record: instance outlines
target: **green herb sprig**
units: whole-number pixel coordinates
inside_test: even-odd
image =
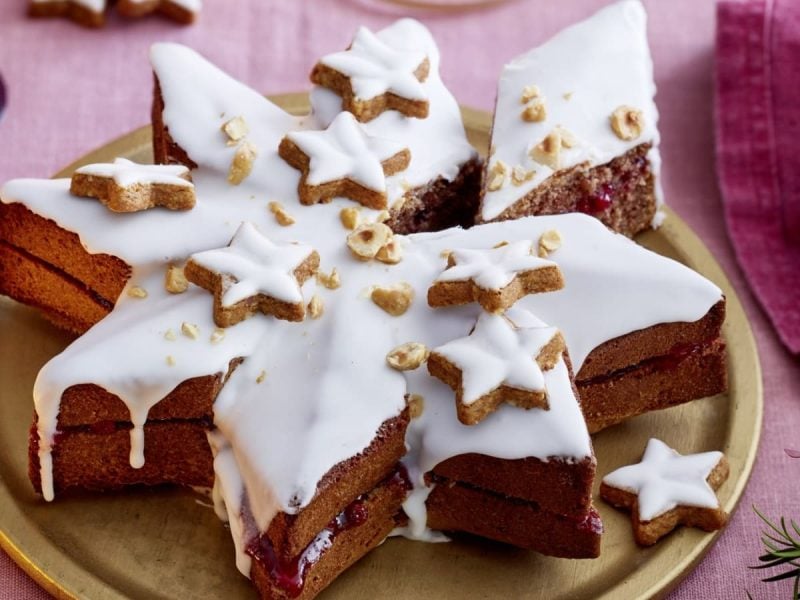
[[[761,564],[749,568],[756,569],[764,569],[781,568],[782,572],[772,576],[762,579],[763,582],[775,582],[794,578],[792,600],[800,600],[800,528],[794,520],[789,520],[789,528],[784,517],[780,517],[780,527],[771,521],[753,505],[753,510],[766,525],[768,529],[762,532],[762,542],[768,552],[759,557]]]

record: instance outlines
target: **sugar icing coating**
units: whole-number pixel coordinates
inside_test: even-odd
[[[466,336],[448,342],[433,349],[462,371],[462,402],[468,405],[502,385],[535,392],[545,392],[544,376],[536,361],[536,357],[558,332],[554,327],[517,327],[503,316],[484,312],[478,318],[473,330]]]
[[[403,145],[395,141],[366,135],[355,117],[350,112],[341,112],[324,131],[306,131],[289,133],[287,137],[309,157],[310,162],[306,183],[314,186],[343,179],[349,179],[367,188],[383,193],[386,188],[386,180],[381,163],[389,159],[405,149]]]
[[[249,297],[260,294],[272,297],[284,302],[293,303],[302,302],[303,298],[294,271],[313,253],[313,248],[307,245],[292,243],[278,245],[260,233],[251,222],[243,222],[227,247],[192,254],[191,260],[206,269],[220,274],[224,277],[232,277],[234,282],[226,289],[222,296],[222,305],[229,307]]]
[[[446,269],[437,277],[436,281],[446,282],[472,280],[480,287],[487,290],[500,290],[512,282],[515,276],[523,272],[554,266],[554,262],[531,255],[532,241],[523,240],[494,248],[477,250],[471,249],[452,249],[452,255],[455,261],[455,265]]]
[[[324,56],[320,62],[350,78],[352,88],[355,96],[361,100],[369,100],[388,92],[412,100],[427,100],[427,95],[423,86],[414,73],[426,57],[425,53],[417,49],[398,49],[386,43],[365,27],[360,27],[357,32],[349,49]]]
[[[77,173],[113,179],[118,186],[127,187],[139,184],[164,184],[182,187],[193,187],[193,183],[185,178],[189,175],[189,169],[182,165],[144,165],[135,163],[127,159],[118,157],[111,163],[97,163],[84,166],[76,170]]]
[[[489,166],[500,160],[510,167],[519,166],[536,174],[529,180],[515,186],[509,180],[499,189],[485,192],[480,213],[484,220],[492,220],[555,173],[551,167],[531,159],[530,151],[556,127],[564,127],[575,139],[572,148],[561,148],[561,170],[586,162],[591,166],[604,164],[642,143],[651,143],[650,166],[655,177],[657,199],[661,202],[659,139],[657,127],[658,114],[654,99],[653,67],[646,36],[646,13],[639,0],[624,0],[604,8],[588,19],[564,30],[542,45],[516,58],[504,67],[499,82],[492,139],[495,150]],[[615,135],[608,121],[612,113],[620,105],[628,105],[643,112],[644,129],[634,140],[623,141]],[[521,101],[524,87],[537,85],[546,105],[547,117],[544,121],[526,122],[520,116],[525,106]]]
[[[257,531],[263,531],[278,511],[296,513],[313,499],[319,482],[334,465],[366,449],[382,423],[402,411],[406,392],[424,396],[425,412],[411,424],[407,440],[412,450],[406,459],[418,495],[427,493],[421,476],[441,461],[458,454],[476,452],[503,458],[582,460],[592,457],[590,440],[563,361],[544,374],[551,410],[521,410],[505,405],[477,425],[466,427],[457,420],[451,390],[421,369],[400,373],[386,365],[385,354],[400,344],[415,339],[433,348],[466,334],[482,312],[477,304],[434,310],[418,299],[402,317],[392,317],[369,301],[371,286],[409,282],[419,299],[447,265],[442,251],[455,248],[485,250],[501,242],[531,242],[554,228],[567,240],[552,257],[568,283],[562,291],[523,297],[514,308],[531,312],[563,332],[576,371],[591,350],[611,338],[660,323],[698,320],[723,296],[717,287],[681,264],[650,252],[583,215],[539,217],[430,234],[395,237],[404,250],[404,261],[394,266],[356,261],[347,249],[338,211],[353,203],[339,198],[328,204],[301,206],[297,197],[298,173],[278,157],[277,146],[287,132],[325,127],[338,113],[339,98],[324,89],[313,92],[313,116],[292,117],[181,45],[157,44],[150,53],[165,100],[164,119],[172,137],[200,167],[193,174],[197,195],[196,209],[185,213],[118,215],[69,195],[69,180],[15,180],[0,188],[2,202],[16,202],[78,234],[88,252],[115,254],[134,268],[130,283],[148,290],[145,300],[122,295],[113,312],[43,368],[35,384],[43,491],[48,500],[53,496],[50,452],[62,393],[73,384],[92,382],[118,395],[129,408],[134,426],[131,463],[139,463],[142,425],[151,406],[187,378],[225,372],[233,358],[246,358],[225,385],[215,405],[216,498],[220,501],[219,512],[228,515],[239,551]],[[250,221],[276,244],[300,240],[318,250],[324,272],[334,267],[341,273],[342,287],[329,291],[309,279],[302,288],[304,298],[318,292],[327,307],[322,319],[293,323],[272,319],[250,319],[228,329],[222,341],[213,344],[212,298],[194,286],[182,295],[167,294],[163,282],[166,265],[183,262],[191,254],[226,245],[242,221]],[[369,134],[396,140],[412,150],[406,183],[421,185],[440,176],[452,180],[461,164],[475,155],[465,138],[456,103],[438,79],[439,54],[426,29],[414,21],[402,20],[376,35],[392,48],[422,48],[432,65],[424,85],[431,103],[428,119],[410,119],[389,110],[363,127]],[[244,117],[260,155],[250,177],[238,188],[225,181],[232,153],[219,126],[236,114]],[[290,228],[280,227],[266,208],[267,198],[284,201],[298,221]],[[199,327],[199,338],[164,336],[186,321]],[[403,181],[397,175],[386,179],[389,197],[402,198]],[[242,519],[242,499],[247,498],[254,523]],[[414,532],[424,531],[424,514],[418,509]],[[237,564],[248,575],[247,559],[240,556]]]
[[[719,501],[714,491],[708,483],[707,478],[723,457],[722,452],[714,451],[695,454],[682,455],[656,438],[650,438],[640,463],[619,468],[604,477],[603,482],[607,485],[638,495],[638,508],[640,521],[649,521],[681,505],[706,508],[719,508]]]

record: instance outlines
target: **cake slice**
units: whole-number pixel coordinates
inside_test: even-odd
[[[659,142],[652,63],[647,42],[645,12],[639,0],[623,0],[605,8],[587,20],[567,28],[547,42],[505,65],[500,78],[491,137],[491,148],[484,178],[479,219],[484,222],[525,216],[580,212],[595,216],[611,228],[628,236],[658,225],[661,217],[657,211],[661,199]]]

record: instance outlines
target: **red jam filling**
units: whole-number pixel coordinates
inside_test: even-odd
[[[307,570],[319,561],[323,555],[333,544],[337,535],[345,531],[363,525],[369,519],[369,510],[364,500],[364,496],[360,496],[335,517],[296,558],[286,561],[277,556],[271,543],[266,535],[259,536],[248,545],[247,553],[266,566],[275,585],[284,591],[289,598],[296,598],[303,592]],[[411,485],[404,467],[400,465],[393,475],[384,483],[390,485],[400,485],[405,490],[409,490]]]
[[[583,213],[594,215],[601,213],[611,206],[613,202],[615,190],[615,186],[610,183],[602,183],[592,194],[583,197],[579,199],[576,205],[576,210]]]
[[[579,530],[599,535],[603,533],[603,525],[599,513],[592,507],[589,512],[583,520],[578,525]]]

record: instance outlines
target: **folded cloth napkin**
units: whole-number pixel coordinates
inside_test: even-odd
[[[800,353],[800,100],[800,2],[796,0],[721,0],[717,6],[716,69],[716,132],[717,168],[729,233],[739,261],[756,295],[771,319],[782,341],[794,353]]]

